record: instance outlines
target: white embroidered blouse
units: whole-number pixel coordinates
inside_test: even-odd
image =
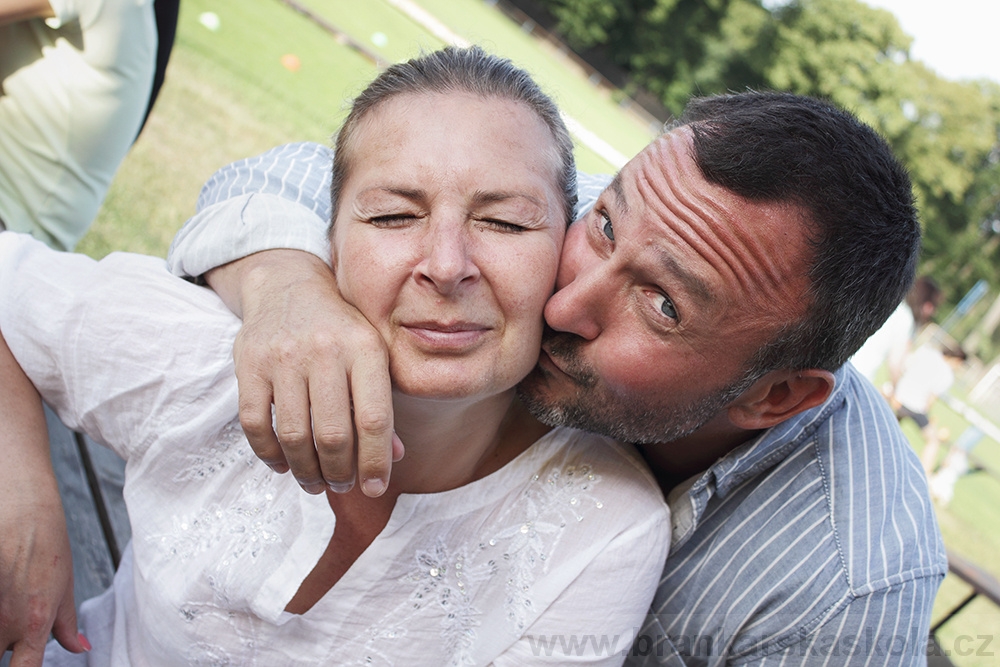
[[[307,613],[295,616],[283,610],[331,540],[335,519],[325,497],[306,495],[289,475],[278,476],[256,459],[238,425],[231,345],[239,324],[214,293],[170,276],[161,259],[116,253],[101,262],[51,251],[26,237],[3,232],[0,236],[0,328],[25,371],[67,424],[85,431],[127,458],[125,495],[134,537],[111,590],[83,606],[81,627],[95,648],[89,655],[75,657],[50,644],[46,664],[183,665],[518,665],[548,663],[620,664],[643,619],[659,579],[669,540],[669,515],[657,485],[631,448],[571,429],[555,429],[501,470],[465,486],[442,493],[400,496],[385,529],[330,591]]]

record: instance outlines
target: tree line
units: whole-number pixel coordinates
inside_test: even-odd
[[[623,89],[631,95],[643,90],[654,95],[670,113],[678,114],[690,96],[749,89],[781,90],[825,98],[849,109],[883,133],[910,171],[925,233],[921,272],[934,276],[944,288],[952,306],[980,279],[987,280],[994,294],[1000,283],[1000,86],[992,81],[958,82],[945,79],[909,55],[911,41],[890,12],[870,7],[857,0],[795,0],[783,2],[756,0],[523,0],[514,3],[536,16],[588,61],[610,64],[624,73]]]

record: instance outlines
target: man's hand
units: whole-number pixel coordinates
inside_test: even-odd
[[[17,463],[6,471],[4,481],[0,486],[0,635],[0,649],[13,649],[11,667],[26,667],[40,664],[50,632],[69,651],[77,653],[90,649],[86,639],[78,634],[73,593],[72,562],[64,514],[50,458],[48,439],[40,397],[14,359],[4,340],[0,335],[0,386],[5,387],[0,397],[0,458]]]
[[[365,494],[374,497],[382,494],[388,483],[392,461],[402,457],[402,446],[393,431],[388,355],[382,338],[361,314],[342,300],[328,266],[307,252],[270,249],[215,269],[206,275],[209,284],[245,322],[233,348],[240,394],[239,409],[241,424],[255,453],[278,473],[290,470],[307,493],[322,493],[327,487],[337,492],[347,492],[359,477]]]

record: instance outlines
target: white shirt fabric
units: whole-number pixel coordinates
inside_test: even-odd
[[[954,380],[954,373],[941,352],[931,345],[927,344],[918,348],[907,358],[902,375],[897,383],[894,396],[904,407],[915,413],[926,414],[933,400],[949,389]]]
[[[325,496],[305,495],[290,475],[275,475],[255,457],[237,423],[237,391],[231,349],[239,323],[213,292],[170,275],[161,259],[117,252],[98,263],[86,257],[55,252],[23,235],[0,233],[0,328],[25,371],[65,422],[113,448],[127,460],[125,496],[133,531],[132,544],[109,592],[81,609],[81,628],[95,649],[77,657],[50,643],[45,664],[134,665],[273,665],[309,664],[422,665],[566,663],[621,664],[654,594],[669,543],[669,514],[656,483],[633,450],[605,438],[559,427],[500,470],[465,486],[441,493],[400,496],[386,528],[323,599],[301,616],[283,610],[330,542],[335,520]]]

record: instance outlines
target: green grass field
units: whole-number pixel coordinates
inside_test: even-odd
[[[163,255],[177,229],[193,213],[200,185],[218,168],[234,160],[254,155],[283,142],[309,140],[328,143],[345,114],[349,101],[378,73],[375,65],[278,0],[186,0],[182,3],[177,38],[163,89],[144,131],[121,167],[94,226],[76,249],[97,258],[117,249]],[[480,0],[451,0],[425,3],[454,33],[510,58],[533,73],[561,107],[625,155],[636,154],[653,136],[647,124],[622,110],[607,93],[594,86],[558,52],[526,34],[492,6]],[[386,60],[396,61],[441,47],[444,43],[385,1],[309,0],[308,7]],[[576,157],[581,168],[591,172],[614,172],[613,166],[579,144]],[[219,16],[219,28],[212,32],[198,21],[205,11]],[[297,56],[302,66],[294,73],[280,63],[286,53]],[[382,36],[380,48],[372,41],[377,32]]]
[[[937,517],[947,547],[970,559],[1000,580],[1000,480],[985,472],[975,472],[961,477],[956,485],[953,500],[945,507],[937,506]],[[938,635],[943,646],[958,652],[950,657],[957,666],[994,667],[1000,664],[1000,608],[980,596],[940,630]],[[935,603],[934,620],[940,618],[969,594],[969,585],[949,574],[941,588]],[[950,432],[952,439],[957,438],[969,423],[964,418],[939,400],[931,411],[932,417]],[[1000,471],[1000,443],[985,437],[972,451],[993,470]],[[914,423],[906,421],[904,430],[918,452],[923,449],[923,440]],[[993,637],[989,646],[980,648],[986,637]],[[946,447],[942,447],[939,458],[944,457]]]
[[[174,52],[162,92],[149,122],[119,172],[95,225],[77,249],[96,258],[119,249],[163,256],[175,232],[193,212],[200,185],[219,167],[284,142],[306,140],[328,143],[345,112],[347,102],[377,74],[376,66],[277,0],[183,0]],[[535,40],[484,0],[421,0],[421,5],[453,31],[490,50],[507,56],[533,73],[565,110],[627,156],[638,152],[652,137],[648,125],[621,110],[606,92],[594,87],[557,49]],[[308,7],[390,62],[442,46],[443,42],[383,0],[307,0]],[[953,502],[937,513],[947,545],[1000,576],[1000,480],[978,472],[959,481]],[[1000,625],[1000,610],[980,599],[942,630],[943,645],[964,652],[981,645],[978,635],[995,635]],[[948,577],[939,595],[935,618],[966,595],[966,586]],[[1000,665],[1000,637],[984,655],[952,655],[954,663],[964,666]],[[578,147],[577,162],[588,172],[611,172],[613,167],[589,150]],[[962,417],[939,403],[934,414],[957,437],[965,425]],[[974,451],[1000,470],[1000,444],[986,439]],[[198,21],[203,12],[214,12],[220,19],[219,29],[212,32]],[[280,64],[285,54],[296,54],[302,66],[294,73]],[[907,431],[918,450],[922,445],[915,428]]]

